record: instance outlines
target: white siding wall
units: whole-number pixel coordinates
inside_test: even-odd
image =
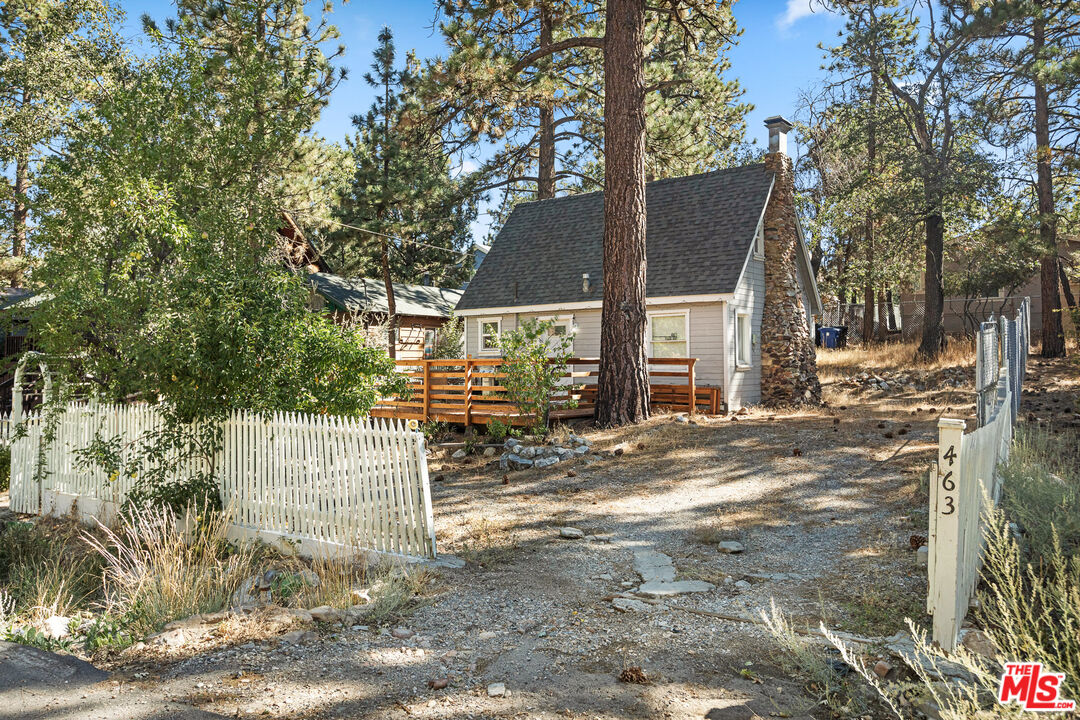
[[[813,334],[813,309],[811,299],[811,285],[809,277],[809,269],[800,259],[797,263],[799,280],[802,293],[802,299],[806,313],[808,330]]]
[[[724,349],[722,323],[723,303],[710,303],[648,305],[649,312],[677,312],[689,310],[689,356],[699,358],[695,368],[697,386],[723,386],[723,357]],[[484,316],[501,318],[503,331],[515,329],[519,323],[529,318],[558,316],[563,319],[572,316],[577,329],[572,350],[575,356],[597,358],[600,353],[600,329],[601,309],[589,309],[563,312],[527,313]],[[466,356],[473,358],[492,356],[480,354],[480,316],[466,318]]]
[[[728,359],[731,377],[729,390],[726,394],[729,410],[760,402],[761,362],[760,337],[765,291],[764,260],[751,256],[732,300],[727,306],[726,330]],[[736,315],[741,312],[747,312],[751,315],[752,361],[749,368],[737,368],[735,354]]]

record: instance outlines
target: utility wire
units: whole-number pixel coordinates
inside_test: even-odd
[[[303,215],[317,219],[330,224],[371,234],[376,236],[393,240],[403,243],[410,243],[419,246],[449,252],[463,257],[468,255],[468,251],[462,251],[430,244],[415,240],[407,240],[398,236],[382,233],[365,228],[348,224],[333,220],[322,218],[300,211],[294,211],[296,214]],[[394,248],[400,250],[401,248]]]

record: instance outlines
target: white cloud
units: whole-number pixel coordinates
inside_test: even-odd
[[[465,159],[461,164],[451,170],[451,176],[455,178],[461,175],[470,173],[478,169],[478,164],[470,159]]]
[[[777,25],[781,30],[785,30],[791,27],[797,21],[812,14],[814,10],[811,5],[812,0],[787,0],[786,8],[784,13],[777,17]]]

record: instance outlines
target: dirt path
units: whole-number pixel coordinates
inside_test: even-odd
[[[917,516],[919,475],[934,439],[933,418],[881,422],[868,413],[823,412],[782,415],[757,414],[685,424],[664,416],[632,430],[589,434],[599,454],[540,470],[504,474],[484,459],[432,461],[439,548],[469,561],[465,568],[443,570],[435,603],[417,612],[399,638],[386,630],[350,629],[295,644],[271,639],[163,662],[121,664],[109,685],[88,692],[129,699],[123,707],[172,702],[230,717],[313,718],[351,717],[710,718],[824,717],[800,684],[775,665],[771,643],[758,625],[708,616],[754,617],[774,599],[792,616],[816,623],[823,613],[832,624],[863,634],[892,634],[907,608],[918,614],[925,581],[907,539],[926,523]],[[706,581],[714,588],[621,612],[611,598],[642,583],[634,568],[635,551],[653,550],[671,557],[679,578]],[[642,667],[648,684],[619,682],[623,668]],[[715,548],[719,540],[741,541],[746,552],[726,555]],[[566,525],[585,531],[582,540],[559,537]],[[884,598],[879,616],[864,609],[866,599]],[[489,684],[503,684],[505,695],[489,697]],[[447,679],[445,690],[428,687],[437,679]]]

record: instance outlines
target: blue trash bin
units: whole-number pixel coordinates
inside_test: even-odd
[[[838,344],[839,328],[826,326],[818,329],[821,347],[828,349],[836,349]]]

